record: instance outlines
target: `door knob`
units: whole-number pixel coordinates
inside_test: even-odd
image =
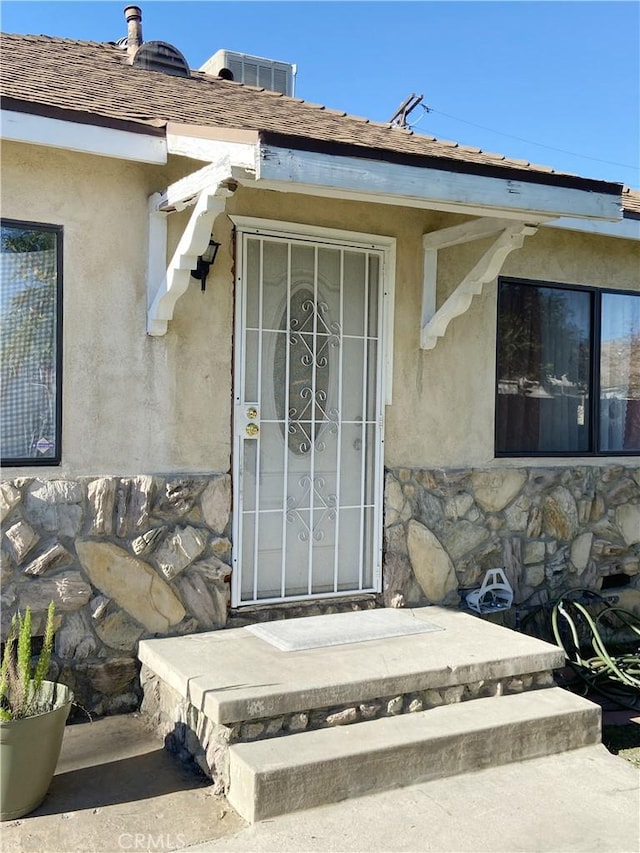
[[[246,432],[247,436],[252,437],[257,436],[259,432],[259,428],[257,424],[253,423],[249,423],[246,427]]]
[[[247,411],[246,415],[248,419],[253,420],[257,418],[258,412],[256,408],[254,407],[250,407]]]

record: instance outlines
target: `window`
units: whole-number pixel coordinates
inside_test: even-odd
[[[61,405],[61,294],[62,272],[62,228],[55,226],[3,220],[0,225],[0,437],[2,448],[2,463],[6,465],[58,464],[60,460]]]
[[[548,455],[635,454],[640,452],[640,293],[632,293],[500,279],[498,295],[498,330],[496,398],[496,455]]]

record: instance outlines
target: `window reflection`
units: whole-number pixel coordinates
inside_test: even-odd
[[[589,419],[587,413],[590,392],[589,381],[591,350],[590,338],[592,298],[589,292],[502,282],[500,288],[498,368],[497,447],[502,452],[579,452],[588,450],[590,443]]]
[[[640,298],[630,294],[605,293],[602,297],[601,322],[600,393],[600,441],[602,450],[640,450]]]

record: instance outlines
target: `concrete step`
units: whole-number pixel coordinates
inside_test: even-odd
[[[372,792],[569,750],[600,742],[600,707],[557,687],[523,693],[479,699],[395,717],[387,717],[348,726],[303,732],[284,737],[232,745],[229,750],[229,801],[242,817],[251,822]]]
[[[461,612],[433,606],[419,608],[375,611],[391,622],[411,620],[439,630],[355,642],[346,632],[339,645],[284,651],[252,633],[248,627],[186,636],[140,641],[138,654],[142,663],[163,682],[216,724],[229,724],[319,708],[362,702],[414,692],[518,677],[547,672],[564,665],[564,653],[558,647]],[[350,618],[355,626],[371,617],[367,611],[318,617],[328,624]],[[288,620],[290,628],[313,625],[313,617]]]

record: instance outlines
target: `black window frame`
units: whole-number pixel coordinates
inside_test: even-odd
[[[60,465],[62,457],[62,396],[63,384],[62,380],[63,364],[63,261],[64,228],[62,225],[13,219],[2,217],[0,221],[1,226],[37,231],[49,232],[55,234],[56,250],[56,300],[55,323],[55,393],[56,397],[54,418],[56,442],[53,455],[45,457],[6,457],[0,449],[0,464],[4,467],[52,467]]]
[[[494,400],[494,458],[592,458],[640,456],[640,450],[599,450],[600,442],[600,375],[601,353],[601,307],[603,294],[630,295],[640,298],[640,291],[623,288],[610,288],[517,277],[499,276],[497,284],[495,353]],[[560,290],[585,292],[591,294],[591,323],[590,334],[591,356],[589,375],[589,399],[590,449],[586,451],[498,451],[498,369],[501,284],[524,285],[534,287],[554,288]]]

